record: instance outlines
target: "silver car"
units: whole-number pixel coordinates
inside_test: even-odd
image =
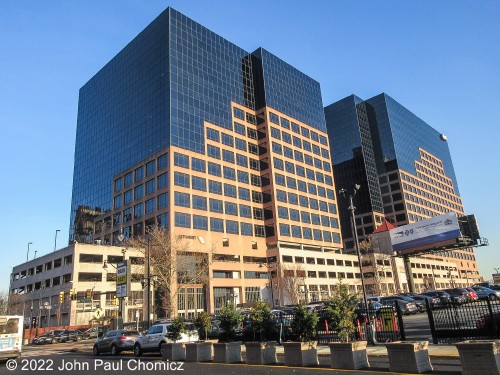
[[[140,335],[138,331],[132,330],[120,329],[122,330],[112,330],[107,332],[101,337],[97,339],[93,346],[93,354],[97,356],[105,352],[109,352],[113,355],[117,355],[123,351],[132,351],[136,340]]]
[[[169,331],[170,323],[159,323],[151,326],[143,336],[137,337],[134,347],[134,353],[136,356],[140,356],[145,352],[161,352],[161,345],[165,343],[173,343],[174,341],[168,337]],[[198,341],[199,339],[198,333],[193,323],[186,323],[186,333],[181,333],[181,339],[176,342],[191,342]]]

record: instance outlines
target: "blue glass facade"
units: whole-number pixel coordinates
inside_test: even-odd
[[[369,110],[370,123],[372,127],[372,133],[377,140],[375,144],[375,153],[376,161],[379,171],[395,169],[392,161],[396,163],[397,167],[412,174],[416,174],[414,160],[420,160],[419,147],[439,158],[443,163],[445,174],[452,179],[455,192],[459,194],[458,186],[447,142],[440,139],[441,134],[388,95],[383,93],[367,100]]]
[[[113,178],[127,169],[163,151],[167,146],[175,146],[203,155],[212,150],[205,150],[204,121],[209,122],[223,129],[233,131],[232,102],[253,110],[272,105],[281,112],[320,130],[325,130],[320,89],[318,83],[263,49],[249,53],[171,8],[167,9],[159,16],[82,87],[80,91],[76,140],[70,231],[70,239],[78,239],[75,234],[87,234],[87,219],[113,209]]]

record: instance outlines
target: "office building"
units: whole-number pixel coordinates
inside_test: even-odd
[[[397,227],[448,212],[455,212],[460,216],[465,215],[448,146],[446,135],[441,134],[385,93],[366,100],[353,95],[325,107],[325,113],[337,187],[350,189],[355,184],[362,185],[355,199],[357,233],[361,239],[366,238],[386,219]],[[471,248],[425,255],[425,258],[453,262],[456,268],[455,285],[470,284],[480,280],[474,252]],[[347,249],[353,249],[353,238],[348,216],[343,217],[343,213],[348,211],[346,202],[339,200],[344,241]],[[416,284],[421,288],[428,286],[421,274],[416,273]]]
[[[168,229],[172,236],[185,240],[189,251],[211,254],[209,285],[191,285],[185,287],[208,298],[205,303],[210,312],[216,311],[229,301],[242,304],[264,299],[275,304],[289,302],[279,285],[284,263],[301,264],[287,273],[308,275],[301,289],[306,300],[319,299],[319,295],[327,295],[337,281],[337,271],[351,280],[354,291],[359,285],[356,257],[346,254],[336,261],[343,248],[326,126],[319,83],[262,48],[249,53],[169,7],[134,39],[80,89],[70,230],[71,241],[117,246],[120,232],[127,237],[147,235],[148,228],[157,225]],[[190,298],[178,301],[178,310],[189,316],[205,307],[192,304]],[[326,263],[340,268],[328,272]]]

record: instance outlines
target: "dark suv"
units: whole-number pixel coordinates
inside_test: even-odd
[[[452,298],[455,303],[459,304],[463,304],[469,302],[469,294],[467,290],[462,288],[453,288],[449,289],[445,289],[444,291],[448,293]]]
[[[112,330],[107,332],[101,337],[97,339],[93,347],[93,354],[97,356],[105,352],[109,352],[113,355],[118,355],[120,352],[128,350],[129,351],[133,351],[136,338],[140,336],[139,331],[134,330],[121,329],[123,330]]]

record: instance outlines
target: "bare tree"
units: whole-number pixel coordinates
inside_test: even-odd
[[[1,290],[0,293],[0,315],[7,315],[9,303],[8,294],[9,293],[4,290]]]
[[[208,284],[209,278],[209,267],[214,250],[213,246],[206,251],[196,251],[191,248],[191,244],[186,238],[170,233],[167,229],[159,227],[153,227],[148,232],[146,236],[128,240],[128,246],[135,248],[147,257],[150,250],[150,261],[151,273],[157,277],[156,288],[161,291],[163,298],[162,307],[170,318],[177,315],[177,294],[184,284]]]
[[[306,273],[301,264],[281,264],[277,273],[278,280],[278,284],[280,288],[284,293],[289,300],[291,304],[299,304],[301,300],[302,294],[301,290],[301,286],[305,286]]]
[[[367,281],[367,285],[368,289],[367,294],[380,295],[388,293],[383,286],[383,282],[385,278],[385,272],[387,267],[386,263],[391,257],[386,254],[378,252],[371,236],[359,243],[360,256],[361,256],[362,267],[370,267],[369,271],[364,273],[365,280]]]
[[[24,310],[26,298],[25,294],[13,294],[9,295],[7,291],[2,290],[0,293],[0,315],[24,315]]]

